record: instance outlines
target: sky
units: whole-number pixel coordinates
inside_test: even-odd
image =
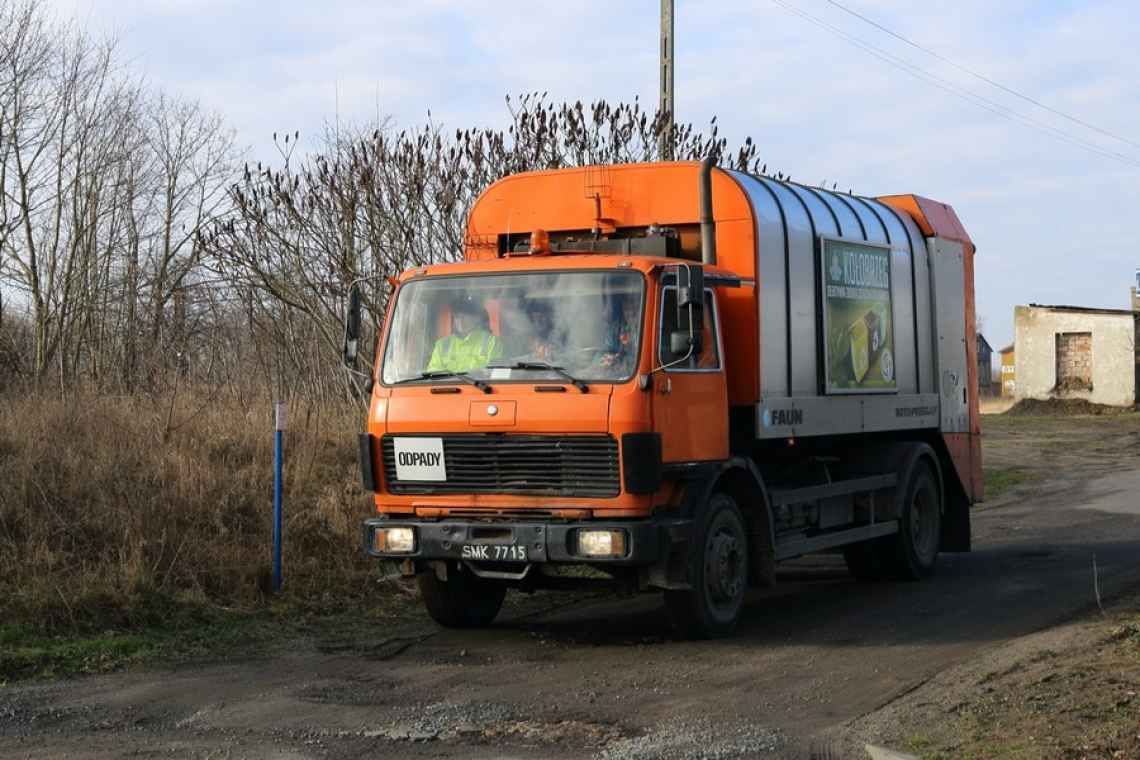
[[[975,242],[977,308],[985,335],[996,349],[1013,340],[1013,305],[1033,302],[1126,308],[1140,258],[1133,222],[1140,217],[1140,63],[1135,40],[1140,32],[1140,3],[1133,1],[979,0],[921,4],[891,0],[843,0],[843,4],[941,56],[1136,145],[1111,139],[1001,91],[866,24],[825,0],[676,0],[676,107],[678,119],[704,125],[714,116],[731,146],[751,135],[768,165],[808,184],[835,183],[865,195],[916,193],[951,204]],[[224,115],[254,159],[273,159],[272,132],[301,130],[301,147],[316,146],[325,124],[390,118],[395,125],[420,124],[428,116],[447,127],[506,126],[505,95],[548,90],[552,100],[657,100],[658,0],[419,0],[415,2],[198,0],[50,0],[58,15],[96,32],[115,34],[127,65],[157,87],[197,100]],[[983,108],[874,55],[784,7],[789,6],[986,101]],[[1104,156],[1075,141],[1124,157]]]

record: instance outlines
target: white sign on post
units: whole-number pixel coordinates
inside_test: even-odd
[[[283,431],[287,429],[287,408],[285,402],[277,402],[275,405],[275,431]]]
[[[442,438],[406,437],[393,438],[396,469],[396,480],[401,481],[428,481],[441,482],[446,481],[446,472]]]

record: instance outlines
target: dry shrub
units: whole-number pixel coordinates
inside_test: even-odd
[[[246,607],[265,602],[271,563],[273,443],[272,402],[184,391],[173,397],[110,397],[91,394],[0,396],[0,621],[25,624],[47,633],[155,624],[177,613],[220,606]],[[288,597],[325,606],[347,602],[375,591],[371,564],[360,554],[359,523],[369,509],[358,484],[353,433],[364,423],[363,405],[333,409],[293,404],[286,436],[284,562]]]

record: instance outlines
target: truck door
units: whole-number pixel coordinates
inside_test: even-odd
[[[727,393],[717,300],[712,289],[705,289],[702,350],[697,354],[686,358],[670,354],[670,335],[677,327],[677,288],[667,284],[659,292],[657,314],[655,365],[665,369],[654,374],[654,427],[662,436],[663,462],[674,463],[725,459],[728,455],[728,426]]]

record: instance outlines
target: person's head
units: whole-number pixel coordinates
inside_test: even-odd
[[[553,321],[549,304],[542,301],[530,300],[527,304],[526,312],[535,335],[542,338],[546,338],[550,333],[553,325]]]
[[[461,336],[466,336],[482,325],[482,307],[476,300],[468,296],[459,298],[452,306],[454,332]]]
[[[640,316],[640,305],[637,298],[634,295],[628,294],[620,296],[620,312],[622,323],[628,326],[634,325],[638,320]]]

